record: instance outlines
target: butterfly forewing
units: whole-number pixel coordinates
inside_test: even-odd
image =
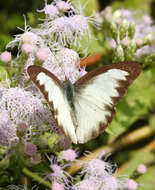
[[[132,82],[138,76],[142,69],[140,64],[136,62],[129,63],[120,63],[107,65],[96,69],[87,74],[78,80],[74,85],[74,95],[72,104],[70,104],[66,94],[64,91],[64,87],[57,77],[45,69],[41,67],[37,66],[29,66],[28,71],[30,77],[33,81],[39,88],[44,95],[46,99],[49,103],[52,109],[53,116],[57,122],[58,126],[62,128],[66,136],[67,136],[75,143],[85,143],[94,138],[104,131],[113,118],[115,111],[115,106],[124,94],[128,87]]]
[[[76,82],[75,86],[77,89],[77,96],[75,100],[75,107],[77,118],[78,123],[78,127],[76,130],[77,141],[80,143],[84,143],[97,136],[102,132],[103,132],[108,125],[111,121],[115,112],[115,106],[124,94],[128,87],[131,83],[139,74],[141,70],[141,65],[131,62],[133,63],[123,63],[115,64],[104,66],[93,71],[87,74]]]
[[[50,105],[53,115],[57,123],[58,127],[60,127],[69,138],[75,143],[77,143],[76,137],[75,130],[70,113],[72,112],[71,108],[68,103],[66,98],[63,92],[62,84],[61,83],[56,76],[51,73],[45,69],[41,67],[37,66],[30,66],[28,69],[28,73],[33,82],[35,83],[44,95],[46,99]]]

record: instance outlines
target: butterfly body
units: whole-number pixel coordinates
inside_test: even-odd
[[[31,66],[28,68],[28,72],[32,80],[38,87],[42,93],[43,93],[51,108],[53,116],[56,120],[57,124],[63,131],[66,136],[71,139],[72,142],[77,143],[85,143],[94,138],[104,131],[111,121],[115,113],[115,106],[124,95],[128,87],[137,77],[140,73],[142,68],[140,64],[136,62],[125,63],[111,64],[98,68],[85,75],[73,84],[68,80],[62,82],[53,74],[47,70],[42,67],[38,66]]]
[[[63,85],[64,93],[70,106],[74,109],[74,100],[76,92],[76,90],[73,84],[68,80],[67,80],[62,83]]]

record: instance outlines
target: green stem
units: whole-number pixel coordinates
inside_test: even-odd
[[[47,187],[51,188],[52,184],[48,181],[46,181],[40,177],[36,174],[32,173],[31,171],[26,168],[23,168],[23,173],[25,174],[36,181],[42,184]]]

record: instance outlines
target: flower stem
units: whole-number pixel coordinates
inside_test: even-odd
[[[27,168],[23,168],[23,173],[27,175],[28,176],[41,184],[42,184],[47,187],[51,188],[52,185],[51,184],[49,181],[46,181],[36,174],[33,173],[29,170]]]

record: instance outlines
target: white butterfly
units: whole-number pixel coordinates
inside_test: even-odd
[[[33,82],[37,85],[40,90],[44,95],[49,104],[50,104],[51,110],[56,121],[58,126],[62,129],[65,135],[70,138],[73,143],[85,143],[94,138],[104,131],[105,129],[111,121],[115,113],[115,106],[124,94],[128,87],[137,77],[140,73],[142,68],[140,64],[136,62],[128,62],[126,63],[120,63],[107,65],[98,68],[90,72],[81,78],[73,84],[68,80],[62,82],[53,74],[44,68],[39,66],[35,66],[35,65],[28,67],[28,73]]]

